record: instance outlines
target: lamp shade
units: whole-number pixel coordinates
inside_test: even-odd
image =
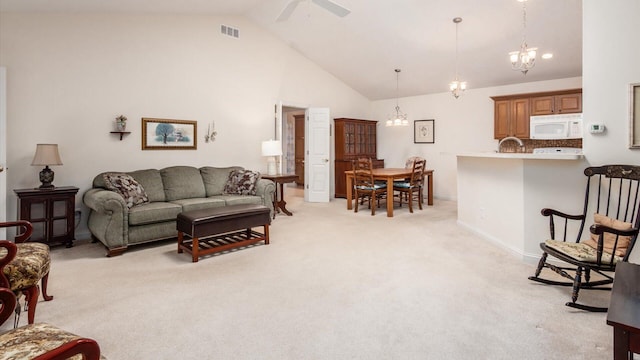
[[[33,159],[31,165],[36,166],[63,165],[59,153],[57,144],[37,144],[36,152]]]
[[[265,156],[278,156],[282,155],[282,148],[281,141],[277,140],[270,140],[266,141],[262,141],[262,155]]]

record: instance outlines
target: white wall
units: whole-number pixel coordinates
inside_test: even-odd
[[[93,177],[103,171],[125,171],[144,168],[160,168],[173,165],[216,166],[238,165],[264,171],[267,164],[261,156],[261,142],[274,136],[274,104],[280,101],[330,108],[332,116],[359,117],[369,114],[371,102],[307,59],[244,18],[238,17],[106,14],[33,14],[1,13],[0,18],[0,65],[7,67],[8,170],[8,189],[37,187],[40,167],[30,165],[37,143],[58,143],[64,165],[55,167],[55,186],[72,185],[81,188],[75,203],[80,207],[83,192],[90,187]],[[141,151],[141,117],[195,120],[199,122],[198,150]],[[133,132],[121,141],[112,133],[114,120],[121,113],[129,118],[127,130]],[[214,143],[205,143],[203,137],[210,121],[215,121],[218,134]],[[240,28],[240,38],[236,39],[220,34],[220,24]],[[8,219],[16,219],[16,196],[10,191],[7,200]],[[86,208],[78,233],[86,235]]]
[[[587,136],[582,142],[591,164],[618,163],[640,164],[640,150],[632,150],[628,148],[629,140],[629,84],[640,82],[640,41],[637,36],[640,32],[640,0],[619,0],[613,1],[583,0],[583,79],[584,89],[583,98],[585,123],[602,122],[606,127],[606,132],[601,135]]]
[[[587,136],[582,143],[589,162],[594,165],[613,163],[640,165],[640,149],[632,150],[628,148],[629,140],[629,84],[640,82],[640,69],[638,65],[640,57],[640,42],[637,37],[640,32],[640,0],[619,0],[613,1],[583,0],[583,84],[584,116],[585,122],[603,122],[608,130],[602,135]],[[640,264],[640,251],[637,245],[631,260]]]
[[[494,104],[491,96],[580,88],[582,84],[581,77],[549,81],[524,83],[515,85],[467,90],[460,98],[456,99],[448,92],[430,95],[419,96],[399,99],[399,105],[402,111],[408,114],[411,123],[409,127],[387,127],[383,124],[395,108],[396,100],[392,99],[373,102],[372,119],[379,121],[378,130],[378,157],[385,160],[385,167],[403,167],[406,159],[411,156],[418,155],[427,159],[427,167],[434,170],[434,197],[443,199],[457,200],[456,154],[461,152],[494,151],[497,147],[498,141],[494,139]],[[426,119],[435,119],[435,144],[413,144],[413,120],[423,120]],[[507,66],[504,71],[513,71]]]

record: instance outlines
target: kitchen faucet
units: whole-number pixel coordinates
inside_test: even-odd
[[[500,140],[497,151],[499,154],[501,151],[501,147],[504,142],[509,140],[517,142],[520,148],[520,149],[524,150],[525,145],[524,144],[522,140],[514,136],[509,136]]]

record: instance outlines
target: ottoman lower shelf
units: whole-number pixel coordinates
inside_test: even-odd
[[[233,232],[215,235],[207,238],[201,238],[185,239],[179,232],[178,245],[178,253],[185,251],[193,256],[193,262],[197,262],[198,257],[210,254],[250,245],[263,241],[267,244],[269,244],[268,238],[263,234],[253,230],[241,230]]]

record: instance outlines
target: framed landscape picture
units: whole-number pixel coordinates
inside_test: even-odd
[[[174,149],[197,150],[197,121],[185,120],[160,119],[154,118],[142,118],[142,150],[170,150]]]
[[[432,120],[414,120],[414,143],[434,143],[435,138],[434,133],[434,124],[435,120],[431,119]]]
[[[630,84],[630,141],[629,148],[634,149],[640,149],[640,83]]]

